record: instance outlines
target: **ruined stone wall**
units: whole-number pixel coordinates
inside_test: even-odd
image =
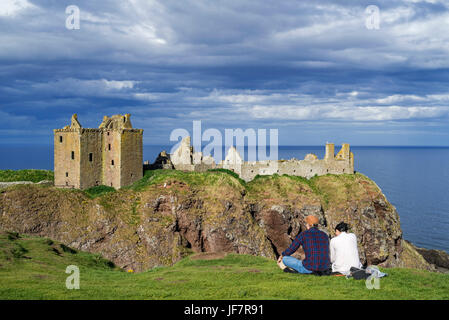
[[[119,130],[110,129],[112,130],[105,130],[103,133],[103,139],[102,172],[102,180],[104,185],[109,186],[116,188],[120,188],[120,165],[121,135]]]
[[[102,184],[102,166],[103,162],[102,155],[102,131],[99,129],[81,129],[80,160],[80,188],[85,189]]]
[[[54,131],[54,172],[55,186],[71,188],[80,188],[80,129],[59,129]],[[72,157],[72,151],[73,153],[73,160]]]
[[[329,160],[333,160],[335,156],[335,145],[332,143],[326,143],[325,151],[325,155],[324,159]]]
[[[354,156],[350,149],[349,144],[343,144],[339,153],[335,156],[335,147],[333,143],[327,143],[326,146],[324,159],[318,159],[316,155],[312,154],[307,154],[304,160],[293,159],[289,160],[275,160],[255,161],[245,162],[235,147],[229,148],[225,159],[216,165],[211,156],[203,156],[202,152],[195,152],[190,144],[190,137],[184,137],[179,146],[170,156],[170,160],[173,165],[174,169],[178,170],[204,172],[210,169],[219,168],[231,170],[240,176],[243,180],[248,181],[252,180],[258,175],[274,175],[272,174],[299,176],[310,178],[317,175],[354,173]]]
[[[198,164],[194,165],[193,171],[198,172],[205,172],[211,169],[214,169],[219,168],[221,167],[214,164],[216,163],[211,164],[201,163],[202,164]]]
[[[282,175],[301,176],[309,179],[310,178],[316,175],[335,174],[354,173],[353,164],[350,160],[336,160],[330,161],[325,159],[321,160],[308,161],[308,160],[293,160],[268,161],[252,162],[244,162],[240,164],[225,163],[215,164],[207,164],[203,163],[199,164],[178,164],[175,168],[176,170],[200,172],[205,172],[210,169],[216,169],[220,168],[229,170],[235,172],[245,181],[250,181],[258,175],[271,175],[275,174]]]
[[[349,160],[324,160],[326,159],[318,160],[297,160],[294,159],[290,160],[271,161],[249,162],[243,162],[240,175],[243,180],[248,181],[252,180],[257,175],[268,175],[277,174],[281,175],[285,174],[295,176],[301,176],[306,178],[310,178],[316,175],[334,174],[353,173],[354,171]]]
[[[143,152],[142,147],[143,143],[142,138],[143,134],[143,130],[139,129],[124,129],[121,134],[120,175],[120,186],[124,186],[129,185],[142,178],[143,176]]]
[[[342,148],[341,149],[335,157],[337,159],[349,159],[350,155],[350,148],[349,144],[342,144]]]

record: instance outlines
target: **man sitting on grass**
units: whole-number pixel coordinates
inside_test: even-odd
[[[323,272],[329,270],[330,265],[329,254],[329,240],[328,235],[317,228],[319,223],[318,218],[312,215],[308,215],[305,219],[307,229],[298,235],[290,246],[281,255],[278,260],[279,264],[283,263],[286,267],[283,272],[296,272],[305,274],[309,274],[314,272]],[[303,247],[305,255],[305,259],[302,261],[290,256],[301,246]]]

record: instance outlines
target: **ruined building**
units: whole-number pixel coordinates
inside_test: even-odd
[[[232,146],[228,151],[224,160],[217,164],[211,156],[205,156],[200,152],[195,152],[193,148],[190,144],[190,137],[186,137],[181,142],[180,146],[169,156],[165,151],[159,155],[154,164],[148,166],[149,169],[161,168],[203,172],[208,170],[217,168],[228,169],[238,174],[243,180],[248,181],[252,180],[256,175],[268,175],[277,174],[281,175],[285,174],[310,178],[316,175],[335,174],[354,174],[354,156],[350,149],[349,144],[343,144],[341,150],[335,155],[335,148],[333,143],[327,143],[326,146],[324,159],[318,159],[316,155],[312,154],[307,154],[304,160],[291,159],[287,160],[244,161],[236,149]]]
[[[326,143],[325,155],[324,159],[319,159],[313,154],[307,154],[304,160],[293,159],[285,160],[244,161],[237,150],[232,146],[228,151],[225,159],[216,164],[214,159],[209,155],[204,155],[200,152],[195,152],[190,143],[190,137],[183,138],[179,147],[172,155],[162,151],[153,164],[142,164],[143,152],[142,144],[143,130],[132,128],[129,114],[123,115],[105,116],[99,128],[82,128],[75,113],[71,119],[71,124],[62,129],[54,129],[54,165],[55,187],[87,189],[93,186],[104,185],[118,188],[129,185],[142,178],[144,169],[171,169],[202,172],[216,168],[228,169],[238,174],[243,180],[248,181],[259,175],[285,174],[310,178],[316,175],[354,173],[354,156],[350,149],[349,144],[343,144],[341,150],[335,155],[334,144]]]
[[[130,184],[142,178],[143,174],[142,162],[143,158],[142,142],[143,130],[132,128],[129,114],[109,117],[105,116],[99,128],[82,128],[75,113],[71,119],[71,124],[62,129],[54,129],[54,170],[55,186],[60,187],[85,189],[93,186],[104,185],[119,188]]]

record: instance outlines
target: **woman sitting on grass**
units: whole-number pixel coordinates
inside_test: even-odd
[[[332,238],[330,242],[330,258],[332,265],[332,271],[342,273],[340,274],[349,275],[351,267],[362,268],[362,264],[360,263],[356,235],[352,233],[347,233],[349,228],[347,223],[341,222],[335,227],[336,237]]]

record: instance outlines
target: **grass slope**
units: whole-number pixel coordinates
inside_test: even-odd
[[[275,262],[264,258],[245,255],[230,254],[222,258],[210,260],[186,258],[171,267],[159,267],[143,273],[127,273],[115,267],[111,263],[97,255],[76,251],[49,239],[23,236],[11,233],[0,233],[0,299],[394,299],[449,299],[449,275],[409,269],[382,269],[390,275],[380,280],[380,290],[367,290],[365,282],[341,277],[318,277],[309,275],[287,274],[280,271]],[[65,288],[66,275],[65,270],[68,265],[77,265],[80,270],[80,290],[69,290]]]
[[[28,181],[36,183],[45,180],[54,181],[54,175],[53,171],[47,170],[43,170],[27,169],[25,170],[0,170],[0,182]]]

